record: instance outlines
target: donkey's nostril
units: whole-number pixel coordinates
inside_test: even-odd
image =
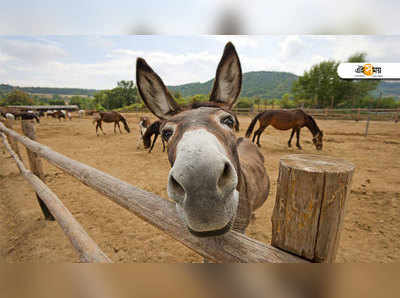
[[[184,189],[179,182],[175,179],[173,175],[170,175],[169,180],[169,186],[168,184],[169,192],[174,195],[171,197],[176,201],[181,201],[183,200],[185,195],[185,191]]]
[[[232,169],[230,163],[226,162],[223,169],[221,176],[219,177],[217,185],[220,190],[222,190],[228,185],[232,182],[232,174],[233,176]]]

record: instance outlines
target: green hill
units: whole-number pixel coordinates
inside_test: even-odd
[[[95,95],[93,94],[99,90],[91,89],[69,88],[59,88],[37,87],[23,87],[13,86],[6,84],[0,84],[0,93],[7,93],[11,91],[15,88],[22,90],[29,93],[36,94],[46,94],[67,95]]]
[[[285,72],[263,71],[256,71],[252,72],[243,73],[243,82],[241,94],[242,97],[250,97],[257,96],[261,98],[280,98],[284,94],[290,92],[293,82],[297,80],[297,76],[291,73]],[[169,89],[175,92],[178,91],[185,97],[197,94],[208,94],[211,90],[214,79],[213,79],[203,83],[198,82],[196,83],[191,83],[175,86],[168,86]]]
[[[243,82],[241,94],[242,97],[278,98],[281,98],[286,93],[290,93],[293,82],[299,78],[294,74],[286,72],[268,71],[254,71],[243,74]],[[0,95],[10,92],[14,87],[33,94],[68,95],[91,95],[100,90],[90,89],[68,88],[56,88],[34,87],[16,87],[5,84],[0,84]],[[176,86],[167,86],[173,92],[179,91],[183,97],[199,94],[208,94],[211,90],[214,79],[202,83],[198,82],[185,84]],[[371,92],[373,96],[378,97],[381,91],[384,97],[393,96],[400,99],[400,82],[396,81],[382,81],[375,92]]]

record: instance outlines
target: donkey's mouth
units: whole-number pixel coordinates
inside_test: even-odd
[[[233,224],[234,218],[233,216],[232,218],[225,227],[224,227],[220,229],[209,231],[196,231],[188,227],[188,230],[194,235],[198,237],[206,237],[219,236],[224,234],[228,232],[231,228]]]

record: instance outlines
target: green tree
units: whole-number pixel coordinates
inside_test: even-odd
[[[359,80],[344,80],[340,78],[337,73],[339,62],[332,60],[324,61],[311,67],[309,71],[304,72],[303,76],[299,77],[292,87],[292,91],[294,95],[295,102],[303,102],[309,105],[320,107],[324,107],[355,106],[363,97],[376,88],[378,83],[373,81]],[[366,53],[356,53],[349,58],[347,62],[364,62],[366,57]]]
[[[21,90],[15,89],[9,93],[7,94],[3,100],[2,99],[1,105],[34,105],[34,101],[30,96],[29,94]]]
[[[281,101],[280,102],[281,107],[286,108],[290,108],[294,107],[294,105],[290,99],[290,95],[289,93],[285,93],[282,97]]]

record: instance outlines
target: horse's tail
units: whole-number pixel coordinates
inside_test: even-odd
[[[261,112],[257,114],[251,122],[246,132],[245,136],[248,138],[251,136],[253,130],[256,123],[261,116],[264,112]]]

